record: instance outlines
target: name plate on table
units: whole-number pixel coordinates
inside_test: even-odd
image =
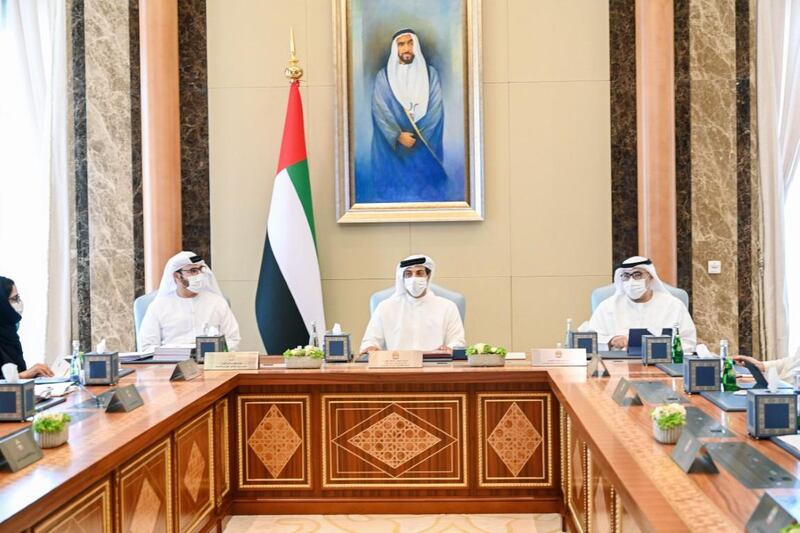
[[[189,359],[178,363],[174,369],[169,381],[187,381],[195,378],[201,374],[201,369],[194,360]]]
[[[0,466],[7,466],[13,473],[41,459],[43,456],[42,452],[37,443],[35,442],[31,428],[28,427],[24,429],[7,436],[0,439]]]
[[[686,473],[704,472],[709,473],[718,473],[716,466],[708,451],[705,447],[691,432],[684,428],[673,450],[671,457],[676,464]]]
[[[113,390],[108,404],[106,408],[106,412],[129,412],[145,404],[135,385],[133,384],[122,387]]]
[[[608,370],[599,353],[594,353],[591,359],[588,364],[587,372],[590,377],[600,378],[603,377],[609,377],[610,375]]]
[[[369,354],[368,368],[419,368],[423,367],[423,352],[419,351],[403,350],[392,350],[390,351],[374,351]]]
[[[642,401],[632,384],[627,378],[621,378],[616,387],[612,395],[612,399],[617,403],[624,406],[637,405],[643,405]],[[627,396],[629,391],[634,390],[634,395],[629,398]]]
[[[800,522],[800,502],[795,494],[782,494],[778,495],[774,494],[764,493],[760,499],[759,503],[747,522],[746,529],[747,533],[772,533],[776,531],[780,531],[787,526]]]
[[[259,367],[259,353],[256,351],[252,352],[207,352],[205,355],[203,370],[257,370]]]
[[[560,349],[533,349],[531,359],[532,366],[587,366],[586,349]]]

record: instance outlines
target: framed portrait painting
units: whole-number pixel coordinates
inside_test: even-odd
[[[482,110],[480,70],[480,0],[333,0],[337,65],[337,215],[339,223],[441,221],[477,221],[484,217],[483,175]]]

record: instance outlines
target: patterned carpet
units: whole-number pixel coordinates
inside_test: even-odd
[[[310,515],[294,516],[290,515],[238,516],[230,517],[225,525],[224,533],[253,533],[257,532],[284,533],[469,533],[550,533],[561,532],[561,517],[557,514],[524,514],[446,515]]]

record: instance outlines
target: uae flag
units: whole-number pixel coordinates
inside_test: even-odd
[[[304,134],[302,105],[298,81],[293,81],[291,85],[277,172],[274,182],[262,260],[256,295],[256,317],[261,337],[268,354],[282,354],[286,349],[307,344],[312,323],[316,323],[317,330],[321,335],[325,330],[325,325],[320,273],[316,244],[315,227]]]

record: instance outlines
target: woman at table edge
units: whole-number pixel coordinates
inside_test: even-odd
[[[3,364],[14,363],[19,371],[19,378],[28,379],[40,376],[48,377],[53,376],[53,372],[47,365],[38,363],[28,368],[23,355],[22,347],[18,333],[19,324],[21,320],[24,306],[13,280],[0,276],[0,373]]]

